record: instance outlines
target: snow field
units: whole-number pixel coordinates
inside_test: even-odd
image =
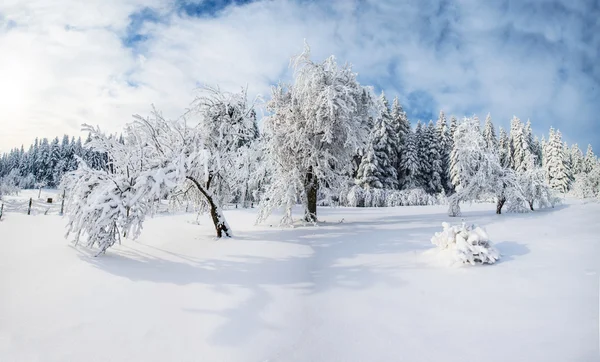
[[[446,217],[446,206],[383,208],[319,208],[321,225],[291,228],[268,227],[279,219],[276,214],[263,225],[254,226],[255,210],[241,209],[224,211],[236,237],[215,241],[212,222],[205,216],[197,226],[193,214],[158,216],[148,220],[138,241],[127,240],[96,259],[86,249],[70,246],[63,237],[65,220],[55,215],[31,216],[9,213],[0,226],[0,361],[397,361],[594,361],[598,359],[600,204],[573,203],[528,214],[495,215],[491,204],[463,205],[464,221],[483,226],[502,257],[495,265],[451,267],[429,241],[444,221],[456,224],[460,219]]]

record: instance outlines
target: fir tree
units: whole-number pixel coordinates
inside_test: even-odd
[[[419,120],[416,127],[415,131],[415,135],[417,143],[418,156],[419,164],[419,177],[418,183],[419,187],[427,188],[428,183],[431,172],[431,166],[429,158],[429,144],[430,140],[426,135],[427,131],[427,127],[422,125],[421,121]]]
[[[594,154],[591,144],[589,144],[587,148],[587,149],[584,162],[585,167],[584,170],[586,173],[591,173],[594,168],[597,162],[597,158]]]
[[[383,188],[383,184],[381,181],[383,177],[376,153],[373,146],[372,142],[369,142],[362,158],[359,166],[355,183],[359,186],[366,189],[373,188]]]
[[[571,146],[570,153],[571,158],[572,162],[572,171],[574,175],[576,175],[584,171],[585,169],[585,163],[583,154],[579,147],[577,143],[576,143]]]
[[[398,137],[397,130],[394,129],[392,117],[390,111],[388,101],[382,91],[378,106],[379,110],[379,114],[375,124],[375,128],[373,136],[373,147],[379,162],[379,166],[381,169],[381,182],[386,189],[398,189],[398,184],[397,168],[398,164],[398,152],[397,148],[398,142]]]
[[[409,129],[406,140],[406,144],[405,155],[402,162],[403,162],[402,167],[405,172],[404,179],[405,183],[403,184],[404,189],[411,189],[417,187],[420,179],[420,168],[417,143],[417,138],[416,133]]]
[[[499,129],[499,137],[498,148],[499,160],[502,167],[507,168],[510,166],[510,142],[507,134],[501,126]]]
[[[405,163],[404,158],[406,157],[408,137],[411,131],[409,121],[405,112],[399,102],[397,97],[395,97],[393,102],[391,114],[393,126],[397,133],[396,160],[397,173],[399,188],[405,187],[407,171],[404,167]]]
[[[487,150],[495,152],[498,152],[498,141],[496,137],[495,129],[491,119],[491,115],[489,113],[486,117],[485,124],[483,132],[483,135]]]
[[[436,126],[436,133],[438,141],[438,149],[441,162],[441,172],[440,174],[442,187],[446,194],[450,193],[452,189],[452,185],[450,181],[450,158],[451,144],[450,133],[444,112],[440,111],[439,117]]]
[[[440,153],[441,142],[437,134],[433,121],[430,121],[428,126],[424,134],[427,140],[428,148],[427,152],[428,164],[430,168],[427,179],[426,190],[429,193],[439,193],[443,190],[442,177],[442,161]]]
[[[553,128],[550,127],[548,144],[546,146],[545,154],[546,162],[545,167],[547,174],[549,184],[553,189],[563,193],[567,192],[569,188],[569,178],[567,170],[564,163],[563,145],[562,143],[560,131],[555,132]]]

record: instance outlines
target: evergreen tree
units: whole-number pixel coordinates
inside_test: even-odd
[[[547,160],[547,142],[544,135],[542,135],[542,138],[540,142],[541,160],[542,160],[541,164],[543,168],[546,168]]]
[[[426,136],[427,128],[428,127],[424,127],[419,119],[415,131],[415,135],[417,143],[418,156],[419,164],[419,177],[418,183],[419,187],[427,188],[429,182],[429,178],[431,173],[431,166],[429,158],[429,150],[430,146],[429,143],[430,139]]]
[[[510,167],[514,170],[520,172],[524,172],[534,166],[530,161],[532,156],[531,147],[528,143],[528,137],[526,134],[525,128],[519,118],[515,117],[511,120],[510,143]]]
[[[534,142],[534,138],[530,120],[528,119],[523,130],[526,142],[526,143],[529,147],[529,153],[535,157],[536,157],[537,152],[536,150],[536,146]]]
[[[429,193],[439,193],[443,190],[442,177],[442,161],[440,153],[441,143],[435,128],[433,121],[430,121],[425,133],[424,134],[427,140],[429,146],[427,152],[428,164],[430,167],[427,179],[426,190]]]
[[[591,144],[589,144],[586,152],[584,164],[585,166],[584,171],[587,173],[591,173],[594,168],[597,162],[597,158],[594,154]]]
[[[486,117],[485,124],[483,132],[483,135],[486,147],[487,150],[495,152],[498,152],[498,141],[496,137],[495,129],[491,119],[491,115],[489,113]]]
[[[420,166],[418,152],[418,145],[416,133],[409,129],[406,139],[406,143],[405,156],[402,162],[403,162],[402,167],[405,171],[404,180],[404,189],[411,189],[417,187],[420,179]]]
[[[450,193],[452,189],[452,185],[450,181],[450,155],[451,147],[450,130],[449,130],[444,112],[440,111],[439,117],[436,126],[436,134],[438,142],[438,149],[441,162],[441,172],[440,174],[442,187],[446,194]]]
[[[498,144],[499,160],[502,167],[507,168],[510,166],[510,142],[507,134],[501,126],[499,129],[499,140]]]
[[[398,189],[398,178],[397,174],[398,158],[398,152],[397,148],[398,142],[398,136],[397,131],[394,127],[392,117],[390,111],[388,101],[382,91],[378,106],[378,117],[375,124],[375,128],[373,136],[373,147],[379,161],[379,165],[381,169],[381,181],[385,189]]]
[[[567,142],[563,142],[563,152],[564,162],[566,173],[568,177],[568,189],[570,190],[572,184],[574,180],[572,159],[569,147],[568,146]]]
[[[393,126],[397,133],[396,160],[396,164],[399,188],[404,187],[406,180],[407,171],[404,167],[405,163],[404,158],[406,157],[408,137],[411,131],[410,127],[410,123],[405,112],[399,102],[397,97],[395,97],[393,102],[391,114]]]
[[[546,170],[549,184],[553,189],[563,193],[567,192],[569,188],[569,178],[567,170],[564,163],[563,145],[560,132],[550,128],[548,144],[546,145],[545,156],[546,160],[545,169]]]
[[[577,143],[576,143],[571,146],[570,153],[572,164],[572,172],[575,176],[576,175],[584,171],[585,169],[585,164],[584,157],[582,152],[579,148]]]
[[[373,188],[383,188],[384,186],[381,181],[383,177],[378,159],[372,142],[369,142],[362,158],[359,166],[355,183],[359,186],[366,189]]]
[[[540,141],[537,136],[535,136],[533,142],[533,147],[535,159],[534,163],[536,167],[542,167],[543,159],[543,155],[542,146]]]

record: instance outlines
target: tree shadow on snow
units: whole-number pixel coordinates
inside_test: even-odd
[[[227,254],[215,258],[203,257],[200,250],[194,255],[184,254],[170,249],[170,243],[163,243],[160,248],[142,243],[121,245],[115,250],[109,250],[107,254],[95,258],[84,252],[79,253],[80,258],[103,271],[129,280],[180,285],[192,285],[225,295],[241,290],[250,291],[250,297],[232,307],[214,310],[205,308],[202,301],[190,300],[185,312],[217,315],[225,318],[225,322],[214,331],[210,338],[211,344],[236,346],[243,343],[259,329],[277,329],[262,318],[261,314],[274,300],[268,286],[278,286],[291,291],[307,295],[323,293],[336,289],[366,289],[377,284],[383,284],[391,288],[401,288],[408,283],[401,278],[403,270],[431,267],[419,258],[401,257],[407,254],[417,255],[432,247],[430,240],[434,233],[441,230],[442,221],[458,223],[462,220],[484,224],[505,218],[537,216],[564,208],[568,205],[562,205],[555,208],[524,215],[518,214],[495,215],[492,205],[490,211],[466,211],[461,218],[451,218],[446,213],[406,215],[387,215],[367,220],[322,223],[318,226],[295,228],[262,228],[238,233],[235,238],[222,242],[227,243],[256,243],[256,248],[267,247],[264,242],[288,243],[309,246],[313,253],[280,257]],[[529,247],[515,242],[504,241],[495,245],[503,256],[501,262],[529,253]],[[390,254],[382,262],[368,255]],[[336,219],[333,213],[326,213],[324,219]],[[178,224],[172,226],[175,235]],[[202,243],[206,241],[193,240],[189,242]]]
[[[497,263],[502,263],[512,261],[516,257],[522,256],[530,253],[530,249],[525,245],[517,242],[511,241],[505,241],[494,244],[494,247],[501,253],[501,257]]]

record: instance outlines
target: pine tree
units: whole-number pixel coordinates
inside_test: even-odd
[[[583,154],[579,147],[577,143],[576,143],[572,145],[570,150],[569,150],[572,162],[572,171],[574,175],[576,175],[584,171],[585,167],[585,163]]]
[[[542,167],[543,161],[543,152],[541,143],[537,136],[535,136],[533,142],[533,147],[535,159],[534,163],[536,167]]]
[[[541,162],[542,167],[546,169],[547,161],[547,142],[544,135],[542,135],[542,138],[540,142]]]
[[[485,124],[483,132],[483,136],[486,144],[486,149],[493,152],[498,152],[498,141],[496,137],[495,129],[491,119],[491,115],[489,113],[486,117]]]
[[[410,127],[410,123],[405,112],[399,102],[397,97],[395,97],[393,102],[391,114],[393,126],[397,133],[397,145],[396,150],[397,154],[396,163],[399,188],[405,187],[407,171],[404,167],[406,163],[404,160],[407,148],[408,137],[411,131]]]
[[[499,157],[500,163],[502,167],[507,168],[510,166],[510,142],[507,134],[501,126],[499,129],[499,138],[498,147]]]
[[[443,190],[442,177],[442,161],[439,149],[440,149],[441,143],[436,131],[433,121],[430,121],[428,126],[424,135],[427,139],[427,142],[429,146],[427,151],[428,163],[430,167],[428,177],[427,176],[426,192],[435,194],[439,193]]]
[[[429,158],[429,152],[430,144],[429,146],[430,139],[426,136],[427,128],[422,125],[421,121],[419,119],[415,130],[415,134],[417,145],[419,165],[419,174],[420,178],[418,181],[419,188],[420,187],[426,188],[429,182],[429,178],[431,173],[431,166]]]
[[[593,169],[597,162],[597,158],[594,154],[591,144],[589,144],[587,148],[587,149],[584,162],[585,166],[584,172],[588,173],[592,172]]]
[[[560,130],[555,132],[552,127],[549,132],[549,140],[546,149],[546,163],[545,168],[547,173],[549,184],[553,189],[563,193],[567,192],[569,188],[569,178],[567,169],[564,162],[563,144],[561,138]]]
[[[398,189],[398,178],[397,174],[398,156],[398,152],[397,148],[398,142],[398,136],[397,132],[394,128],[388,102],[382,91],[378,106],[378,117],[375,124],[375,128],[372,141],[374,142],[373,147],[379,162],[379,166],[381,169],[381,181],[385,189]]]
[[[441,175],[440,173],[442,187],[446,194],[450,193],[452,189],[452,185],[450,181],[450,158],[451,144],[450,133],[444,112],[440,111],[439,117],[436,126],[436,133],[438,140],[438,149],[441,162]]]
[[[405,171],[404,180],[404,189],[411,189],[417,187],[420,179],[420,168],[418,152],[417,139],[416,133],[409,129],[406,140],[406,144],[405,155],[402,162],[403,162],[402,167]]]
[[[537,151],[536,152],[536,147],[530,120],[528,119],[525,125],[523,130],[526,143],[529,147],[529,153],[535,157],[536,157]]]
[[[374,188],[383,188],[384,186],[381,181],[383,177],[376,153],[372,142],[369,142],[362,158],[359,166],[355,183],[359,186],[365,189]]]
[[[528,137],[526,133],[525,128],[520,119],[515,116],[511,121],[510,142],[510,167],[514,170],[520,172],[524,172],[534,166],[531,160],[532,155],[531,151],[531,147],[528,143]]]

